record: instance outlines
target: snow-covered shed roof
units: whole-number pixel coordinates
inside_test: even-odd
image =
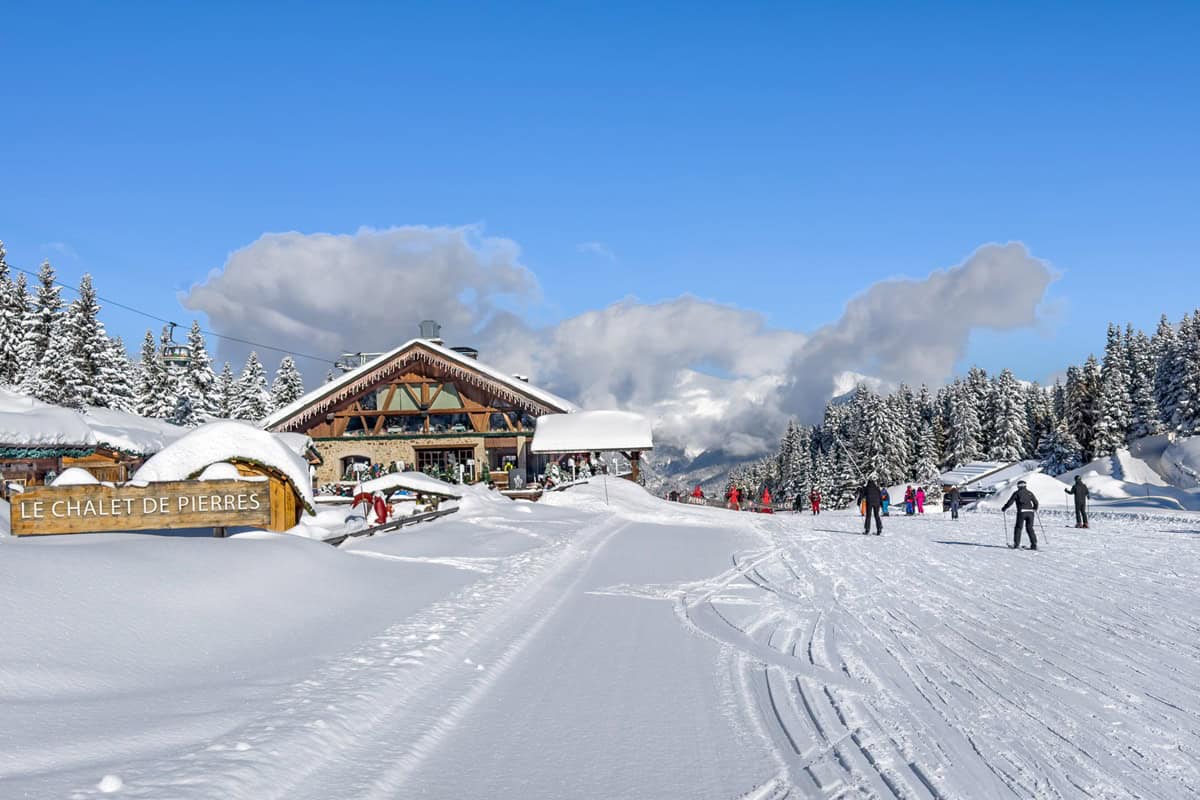
[[[371,493],[386,491],[392,489],[404,489],[418,493],[439,495],[456,499],[462,498],[461,492],[452,484],[431,477],[419,472],[408,471],[404,472],[386,474],[374,479],[362,482],[359,486],[360,491]]]
[[[261,424],[265,428],[277,429],[298,426],[322,414],[339,403],[365,390],[373,384],[417,361],[434,364],[458,379],[484,387],[498,396],[532,412],[544,413],[548,410],[566,413],[578,412],[578,407],[570,401],[523,381],[475,359],[425,339],[412,339],[402,345],[310,392],[264,419]]]
[[[644,416],[631,412],[611,410],[578,411],[572,414],[553,414],[541,416],[537,420],[531,451],[537,453],[570,453],[604,451],[646,451],[654,449],[650,423]]]
[[[955,485],[960,487],[980,490],[990,488],[1003,482],[1016,475],[1023,475],[1037,465],[1025,462],[986,462],[980,461],[967,463],[941,474],[940,478],[943,485]]]
[[[104,447],[132,454],[143,455],[157,452],[187,433],[187,429],[156,419],[145,418],[138,415],[104,408],[85,407],[82,411],[51,405],[11,390],[0,388],[0,447],[39,449],[71,449],[88,450]]]

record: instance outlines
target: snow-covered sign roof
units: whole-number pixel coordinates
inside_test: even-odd
[[[538,418],[531,450],[536,453],[569,453],[603,451],[647,451],[653,448],[650,422],[643,416],[632,412],[610,410],[582,411],[571,414],[557,414],[545,415]]]
[[[981,462],[968,462],[940,475],[942,485],[955,485],[961,488],[984,489],[992,487],[1007,480],[1014,475],[1020,475],[1030,471],[1037,464],[1024,462]]]
[[[129,453],[142,455],[156,452],[186,434],[187,429],[159,420],[110,409],[89,407],[79,411],[48,404],[10,390],[0,388],[0,445],[48,448],[93,448],[103,446]]]
[[[133,480],[155,482],[188,480],[212,464],[235,459],[262,464],[285,474],[310,508],[313,500],[308,463],[287,444],[274,434],[246,423],[226,420],[201,425],[148,460],[133,476]]]
[[[419,472],[409,471],[387,474],[360,484],[361,491],[370,493],[387,491],[393,489],[404,489],[423,494],[433,494],[456,499],[462,498],[461,492],[452,484],[431,477]]]
[[[519,407],[538,414],[552,412],[570,413],[579,410],[576,405],[565,399],[487,365],[475,359],[424,339],[413,339],[364,365],[342,375],[310,392],[264,419],[261,425],[266,428],[281,429],[298,427],[341,402],[358,394],[414,362],[423,362],[437,366],[456,379],[482,387]]]

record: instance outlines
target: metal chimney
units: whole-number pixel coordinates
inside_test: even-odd
[[[440,324],[433,320],[424,320],[419,323],[420,338],[428,340],[439,345],[444,344],[440,334]]]

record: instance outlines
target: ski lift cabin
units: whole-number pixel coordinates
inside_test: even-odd
[[[184,369],[191,363],[191,353],[189,345],[176,343],[173,338],[175,326],[177,327],[175,323],[169,323],[169,331],[166,337],[166,341],[162,342],[161,349],[161,361],[167,368]]]

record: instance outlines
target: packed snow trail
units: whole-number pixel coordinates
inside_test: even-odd
[[[400,582],[383,590],[406,596],[413,576],[424,575],[424,605],[401,604],[388,627],[289,679],[227,687],[242,705],[188,729],[162,688],[163,703],[136,709],[153,728],[178,731],[146,744],[130,739],[107,760],[98,753],[21,770],[26,754],[16,748],[0,781],[0,797],[99,797],[104,776],[120,777],[122,797],[181,798],[603,797],[608,798],[953,798],[1184,797],[1200,782],[1200,658],[1194,589],[1200,576],[1200,528],[1190,519],[1105,519],[1102,530],[1067,530],[1062,516],[1046,515],[1047,539],[1038,553],[1005,549],[1008,534],[997,514],[886,518],[883,537],[863,537],[856,513],[763,515],[668,504],[615,481],[609,507],[600,487],[578,487],[535,507],[506,501],[407,533],[358,542],[320,562],[341,570],[396,570]],[[35,702],[22,717],[42,741]],[[446,576],[441,597],[427,594],[437,574]]]

